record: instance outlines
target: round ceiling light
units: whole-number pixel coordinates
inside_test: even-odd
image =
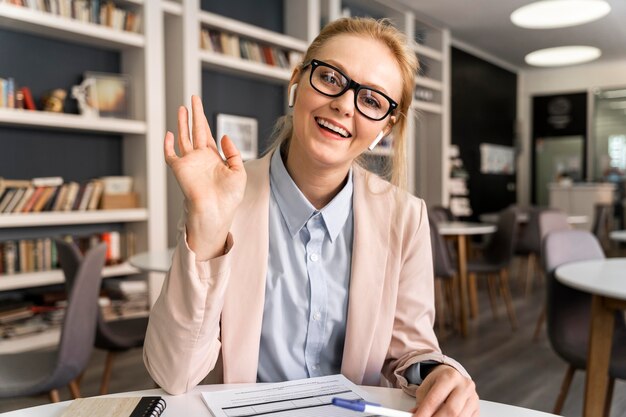
[[[558,66],[578,64],[588,62],[596,59],[601,56],[601,52],[598,48],[589,46],[564,46],[558,47],[543,49],[532,52],[525,56],[525,60],[529,65],[545,67],[549,67]]]
[[[540,29],[559,28],[578,25],[590,22],[605,16],[610,12],[611,6],[604,0],[541,0],[521,7],[514,11],[510,17],[512,22],[516,25],[524,28],[535,29]]]

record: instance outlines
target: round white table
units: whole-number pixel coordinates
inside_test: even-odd
[[[477,301],[474,296],[470,297],[469,294],[467,272],[467,237],[473,235],[481,235],[494,233],[498,228],[492,224],[453,221],[451,222],[437,222],[439,233],[443,236],[448,236],[456,240],[458,259],[459,294],[460,300],[460,328],[461,334],[465,337],[468,333],[468,316],[467,309],[469,303],[470,311],[477,311]]]
[[[626,230],[619,230],[617,231],[611,231],[609,235],[612,240],[619,241],[626,241]]]
[[[208,417],[212,416],[201,397],[201,392],[215,391],[240,387],[244,385],[205,385],[196,387],[188,393],[176,396],[166,395],[163,390],[157,389],[116,394],[111,396],[149,396],[160,395],[165,399],[167,406],[162,416],[167,417],[189,416],[200,417]],[[414,406],[416,400],[401,391],[402,390],[378,387],[365,387],[361,387],[370,394],[374,400],[388,407],[404,410],[408,410]],[[481,400],[480,405],[481,417],[549,417],[555,415],[533,410]],[[69,405],[69,401],[59,403],[49,404],[5,413],[2,417],[60,417],[65,409]],[[362,415],[355,413],[355,417]]]
[[[128,261],[133,266],[143,271],[154,272],[168,272],[170,268],[173,254],[175,248],[171,248],[164,251],[142,252],[130,257]]]
[[[585,224],[589,222],[588,216],[584,215],[567,215],[567,222],[572,225],[579,224]],[[486,213],[479,216],[480,220],[487,223],[497,223],[499,218],[499,213]],[[529,219],[529,215],[528,212],[519,212],[517,216],[518,223],[527,223]]]
[[[604,415],[604,407],[607,394],[608,380],[608,372],[612,343],[615,315],[615,311],[626,310],[626,258],[609,258],[604,259],[576,262],[563,265],[555,271],[556,278],[565,285],[592,294],[592,305],[589,346],[585,387],[584,417],[594,417]]]

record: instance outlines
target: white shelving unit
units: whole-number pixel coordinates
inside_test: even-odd
[[[112,133],[143,135],[147,133],[146,123],[142,121],[119,119],[91,118],[73,114],[56,113],[40,111],[34,111],[0,108],[0,125],[19,126],[31,128],[35,127],[50,130],[59,130]]]
[[[56,270],[26,273],[21,273],[9,275],[3,275],[0,280],[0,291],[20,289],[59,284],[64,282],[63,271],[54,269]],[[139,274],[139,271],[126,262],[118,265],[110,266],[105,267],[103,271],[103,278],[107,278]]]
[[[171,1],[163,2],[136,0],[115,0],[115,3],[141,14],[143,33],[132,33],[74,20],[4,3],[0,5],[0,27],[9,30],[117,52],[120,57],[120,73],[130,75],[131,119],[86,118],[80,115],[47,113],[39,111],[0,109],[0,126],[41,130],[116,134],[121,136],[122,162],[122,174],[133,177],[135,191],[139,196],[139,208],[134,209],[8,214],[0,214],[0,235],[5,228],[15,236],[23,228],[32,234],[33,229],[53,226],[57,230],[77,225],[122,224],[124,231],[132,232],[136,237],[136,251],[166,250],[166,187],[165,166],[162,154],[162,137],[165,130],[164,115],[164,79],[163,66],[164,58],[163,9],[173,14],[182,14],[182,4]],[[60,270],[0,276],[0,291],[16,290],[60,283],[64,280]],[[59,328],[51,331],[9,340],[0,340],[0,353],[48,347],[59,342]],[[104,268],[104,277],[136,275],[138,270],[126,263]],[[153,274],[145,274],[152,283]],[[158,293],[158,289],[151,289],[151,293]],[[37,51],[27,51],[33,55]]]

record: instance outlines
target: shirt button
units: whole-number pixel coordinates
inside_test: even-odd
[[[309,256],[310,261],[315,262],[317,262],[319,259],[319,255],[314,253]]]
[[[314,370],[318,370],[319,369],[319,365],[316,364],[312,366],[313,371]]]
[[[313,319],[317,321],[321,319],[321,313],[319,312],[315,312],[313,316]]]

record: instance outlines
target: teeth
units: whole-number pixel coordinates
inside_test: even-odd
[[[318,124],[327,128],[341,135],[342,136],[347,138],[349,136],[347,131],[346,130],[336,126],[322,119],[316,119],[316,120]]]

